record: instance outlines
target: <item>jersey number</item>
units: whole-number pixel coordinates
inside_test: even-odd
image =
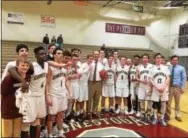
[[[121,77],[122,81],[124,78],[123,74]]]
[[[157,80],[158,84],[162,83],[162,79],[160,78]]]

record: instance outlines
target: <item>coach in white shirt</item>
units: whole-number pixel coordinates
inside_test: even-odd
[[[96,114],[98,109],[96,108],[98,108],[99,100],[101,95],[102,89],[102,80],[100,76],[100,70],[101,72],[104,68],[103,64],[102,63],[98,61],[99,55],[99,51],[93,51],[93,55],[94,59],[93,63],[91,65],[92,67],[89,78],[89,99],[87,105],[87,111],[89,116],[92,117],[90,116],[92,111],[93,114],[92,115],[95,117],[98,115]],[[93,100],[93,106],[91,106],[92,102]]]

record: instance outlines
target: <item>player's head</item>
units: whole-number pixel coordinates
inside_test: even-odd
[[[28,72],[30,65],[29,61],[23,58],[19,58],[16,66],[19,73],[22,74],[26,74]]]
[[[178,64],[179,58],[177,55],[173,55],[171,58],[171,64],[174,65]]]
[[[93,55],[87,55],[87,63],[90,64],[93,62]]]
[[[28,46],[24,44],[18,44],[16,47],[16,51],[19,57],[24,57],[26,60],[28,58],[28,54],[29,50]]]
[[[77,48],[73,48],[72,50],[71,48],[71,54],[77,54],[79,57],[81,54],[81,50]]]
[[[58,47],[54,49],[53,54],[55,61],[59,61],[59,63],[62,59],[63,55],[63,50],[60,48]]]
[[[147,64],[149,60],[149,55],[145,53],[141,56],[142,58],[142,62],[143,64]]]
[[[158,65],[162,63],[161,60],[162,62],[162,57],[161,53],[156,53],[154,56],[154,60],[156,65]]]
[[[56,48],[55,44],[50,44],[48,47],[48,53],[53,54],[54,49]]]
[[[100,58],[104,58],[105,52],[104,54],[104,50],[100,49],[102,50],[99,50],[99,56]]]
[[[95,50],[97,51],[93,51],[93,56],[95,61],[97,61],[99,57],[99,51]]]
[[[111,64],[112,64],[112,63],[114,59],[113,55],[109,55],[108,58],[108,63]]]
[[[132,65],[132,61],[131,58],[127,58],[126,63],[129,67],[130,66]]]
[[[114,59],[118,59],[119,55],[118,51],[114,51],[113,54]]]
[[[72,64],[75,65],[76,65],[78,61],[78,57],[79,58],[77,54],[72,54]]]
[[[37,47],[34,49],[35,56],[38,62],[42,62],[46,61],[47,57],[46,59],[46,54],[44,48],[41,46]]]
[[[126,57],[125,56],[121,56],[120,59],[120,63],[121,65],[125,65],[126,63]]]
[[[134,55],[133,65],[134,63],[134,65],[138,65],[140,62],[140,56],[138,55]]]
[[[66,64],[71,60],[71,53],[67,50],[63,51],[63,53],[62,62]]]

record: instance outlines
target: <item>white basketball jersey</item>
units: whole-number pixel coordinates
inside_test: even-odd
[[[152,70],[153,65],[149,63],[145,66],[143,64],[139,65],[138,69],[139,71],[140,80],[145,81],[143,80],[149,81],[149,75],[151,68]],[[145,84],[141,83],[140,82],[140,86],[145,86]]]
[[[45,94],[46,78],[48,71],[48,64],[46,61],[44,64],[44,69],[42,69],[42,68],[37,62],[33,62],[34,72],[34,73],[35,74],[31,75],[31,79],[30,83],[29,88],[31,92],[31,96],[43,96]]]
[[[89,66],[86,62],[82,64],[80,69],[78,69],[78,73],[82,74],[81,75],[80,79],[79,80],[79,84],[82,85],[88,85],[88,81],[90,73],[89,68]]]
[[[50,66],[50,67],[52,71],[52,79],[51,84],[50,95],[58,97],[65,97],[66,95],[66,90],[65,92],[66,88],[65,83],[65,78],[67,74],[67,70],[64,68],[58,68]]]
[[[171,75],[170,74],[170,71],[169,71],[167,66],[163,65],[157,66],[155,64],[150,72],[150,77],[158,87],[159,87],[165,84],[166,80],[167,80],[167,76]]]
[[[136,77],[136,72],[138,65],[137,66],[133,65],[132,66],[130,69],[130,77],[131,79],[135,79]]]
[[[114,83],[115,79],[114,81],[116,70],[116,66],[114,65],[109,66],[109,64],[105,64],[107,65],[103,68],[107,71],[107,75],[108,77],[106,83],[108,85],[114,85]]]
[[[116,87],[119,88],[127,88],[128,86],[128,76],[129,68],[126,64],[123,68],[120,64],[117,68],[116,73],[117,71],[117,78]]]
[[[108,62],[107,58],[100,59],[99,57],[99,61],[105,66]]]

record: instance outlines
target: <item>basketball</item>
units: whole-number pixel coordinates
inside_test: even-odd
[[[100,76],[103,80],[107,79],[107,72],[105,70],[101,70],[103,71],[100,71]]]

